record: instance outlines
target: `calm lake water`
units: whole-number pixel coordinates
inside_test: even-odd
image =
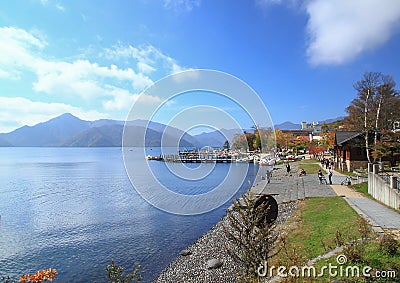
[[[24,274],[47,268],[57,268],[57,282],[106,282],[105,267],[110,259],[114,259],[117,264],[125,266],[129,272],[134,269],[135,264],[140,263],[144,282],[148,282],[155,278],[180,252],[212,227],[224,214],[231,201],[209,213],[193,216],[180,216],[167,213],[153,207],[141,198],[130,183],[126,173],[120,148],[0,148],[0,276],[10,276],[17,279]],[[173,184],[176,191],[191,189],[203,192],[213,188],[221,179],[229,168],[230,164],[217,164],[211,174],[202,180],[190,183],[183,180],[173,179]],[[167,183],[171,182],[170,173],[163,162],[149,161],[160,182]],[[242,185],[240,192],[249,189],[248,180],[253,181],[259,166],[240,164],[232,164],[232,166],[243,166],[243,170],[248,170],[246,179]],[[157,154],[157,148],[148,153]]]

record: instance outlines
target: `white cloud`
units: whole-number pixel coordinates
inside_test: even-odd
[[[55,8],[60,11],[65,11],[65,7],[59,4],[57,4],[56,3]]]
[[[154,103],[158,104],[162,103],[162,99],[158,97],[145,94],[136,94],[132,95],[128,92],[120,89],[115,89],[113,93],[114,94],[114,98],[110,100],[104,102],[103,105],[106,110],[114,111],[123,110],[128,110],[132,107],[134,102],[137,100],[140,95],[142,95],[142,99],[141,102],[143,103],[154,104]]]
[[[306,8],[309,18],[307,29],[310,39],[307,54],[312,65],[333,64],[341,64],[353,59],[364,51],[371,50],[380,46],[386,42],[393,34],[399,30],[400,24],[400,1],[396,0],[353,0],[349,1],[335,0],[311,0],[306,4]]]
[[[51,6],[55,8],[60,11],[65,11],[65,7],[58,2],[46,0],[40,0],[41,5],[44,6]]]
[[[64,60],[48,59],[49,56],[42,55],[47,47],[47,43],[39,32],[31,33],[24,30],[10,27],[2,27],[0,33],[0,78],[17,80],[22,79],[24,74],[33,74],[32,89],[35,93],[48,94],[53,100],[74,101],[71,103],[80,105],[81,101],[86,105],[94,104],[104,106],[98,111],[105,111],[119,117],[125,117],[127,112],[139,94],[146,88],[153,84],[153,80],[150,75],[158,79],[174,72],[183,70],[174,59],[164,54],[155,47],[150,45],[139,47],[119,45],[103,51],[101,59],[110,59],[115,63],[108,65],[100,64],[87,59],[81,59],[68,62]],[[160,103],[160,98],[147,96],[146,101],[150,103]],[[123,64],[127,64],[129,67],[122,68],[116,65],[120,59],[124,60]],[[78,111],[76,107],[75,114]]]
[[[106,48],[101,55],[104,57],[112,60],[131,59],[135,60],[137,62],[138,70],[143,74],[149,74],[161,68],[165,73],[165,75],[181,71],[186,69],[180,65],[172,58],[151,45],[136,47],[131,45],[125,46],[119,44],[110,48]]]
[[[138,70],[143,73],[146,74],[148,74],[156,70],[155,69],[155,68],[143,62],[139,61],[137,64]]]
[[[150,78],[129,68],[125,69],[121,69],[114,65],[109,66],[100,66],[96,63],[92,63],[87,60],[77,60],[71,63],[65,62],[56,62],[42,61],[37,64],[37,71],[38,81],[33,84],[34,90],[51,94],[76,95],[88,99],[99,98],[105,96],[114,96],[111,92],[117,86],[112,86],[104,81],[110,80],[125,81],[131,82],[133,90],[140,91],[154,83]]]
[[[70,113],[84,120],[95,120],[103,118],[109,118],[109,115],[92,110],[88,110],[62,103],[55,103],[35,102],[25,98],[19,97],[0,97],[0,133],[9,132],[19,127],[26,125],[31,126],[50,119],[65,113]]]
[[[27,69],[32,70],[36,64],[37,58],[32,54],[43,49],[47,44],[44,40],[34,36],[24,30],[11,27],[2,27],[0,30],[0,77],[6,78],[19,79],[21,69]]]
[[[185,11],[189,12],[195,8],[200,6],[201,2],[201,0],[164,0],[164,7],[167,9],[169,9],[177,11]]]

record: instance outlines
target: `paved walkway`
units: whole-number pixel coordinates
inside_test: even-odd
[[[285,203],[302,199],[306,197],[323,197],[336,196],[336,194],[329,185],[320,185],[319,180],[316,174],[309,174],[303,177],[298,176],[299,172],[294,165],[292,169],[291,174],[287,174],[286,169],[284,165],[279,165],[274,168],[269,184],[267,180],[256,180],[256,185],[252,187],[253,192],[263,194],[277,194],[275,197],[278,203]]]
[[[383,229],[400,229],[400,214],[385,206],[371,199],[367,198],[348,198],[348,202],[353,208],[356,207],[362,211],[366,215],[378,226]]]
[[[330,185],[337,195],[343,196],[350,206],[365,219],[370,223],[373,228],[379,232],[382,232],[382,229],[400,229],[400,214],[389,208],[383,205],[372,199],[368,198],[362,194],[347,186],[335,184],[336,185]],[[334,170],[334,176],[340,177],[344,176],[344,175]]]
[[[273,194],[277,194],[275,197],[278,203],[283,203],[303,199],[306,197],[319,197],[342,196],[356,212],[366,219],[377,232],[381,232],[385,229],[393,229],[400,230],[400,214],[389,208],[367,197],[351,188],[341,184],[346,176],[336,171],[335,170],[332,179],[332,185],[320,185],[316,174],[309,174],[303,177],[299,177],[297,168],[293,166],[292,174],[287,174],[284,165],[279,165],[274,168],[272,175],[269,181],[265,178],[264,180],[257,180],[255,185],[252,189],[254,193]]]

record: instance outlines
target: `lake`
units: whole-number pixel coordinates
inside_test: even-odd
[[[106,282],[105,268],[109,260],[113,259],[129,271],[134,269],[135,264],[140,264],[144,282],[150,282],[184,249],[212,227],[224,214],[231,201],[208,213],[192,216],[174,215],[155,208],[146,202],[136,191],[129,180],[124,165],[121,148],[0,148],[0,276],[10,276],[16,279],[26,273],[33,273],[41,269],[54,268],[59,272],[56,282]],[[171,177],[171,172],[163,162],[149,161],[153,171],[161,183],[173,185],[177,192],[185,191],[206,192],[218,184],[231,166],[242,166],[247,172],[246,178],[236,196],[249,188],[248,180],[253,181],[258,171],[258,165],[249,164],[216,164],[211,174],[199,181],[190,182]],[[159,149],[146,150],[151,154],[159,154]],[[139,153],[137,158],[144,158]],[[138,174],[139,179],[145,177]],[[133,149],[132,154],[139,150]]]

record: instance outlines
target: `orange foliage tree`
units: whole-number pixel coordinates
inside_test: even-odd
[[[21,277],[18,281],[18,282],[27,283],[31,282],[32,283],[41,283],[47,281],[52,282],[56,277],[57,273],[56,269],[54,269],[48,268],[50,269],[46,269],[38,271],[34,274],[26,274]]]

